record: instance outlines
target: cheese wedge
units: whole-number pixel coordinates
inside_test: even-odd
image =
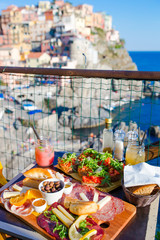
[[[111,196],[107,196],[101,200],[97,203],[99,207],[99,209],[100,209],[111,200]]]
[[[19,191],[11,191],[13,192],[9,191],[4,191],[3,196],[4,199],[9,198],[15,197],[21,194],[20,193]]]
[[[15,184],[12,186],[13,190],[21,192],[22,190],[22,188],[16,184]]]
[[[56,208],[53,208],[52,211],[63,224],[68,228],[72,225],[73,221],[72,221],[68,218],[60,211]]]
[[[75,220],[72,215],[67,212],[61,205],[58,205],[57,208],[68,218],[73,222],[75,221]]]
[[[97,203],[98,201],[99,193],[96,191],[93,198],[93,201]]]
[[[89,200],[86,195],[82,192],[81,194],[80,192],[80,198],[81,196],[82,200],[86,201],[90,201]]]

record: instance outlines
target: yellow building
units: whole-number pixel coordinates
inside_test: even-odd
[[[39,8],[40,8],[42,12],[44,12],[50,9],[51,8],[51,4],[50,1],[39,1]]]

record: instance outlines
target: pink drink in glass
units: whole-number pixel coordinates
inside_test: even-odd
[[[54,151],[53,146],[49,143],[48,139],[42,138],[36,143],[35,150],[35,157],[36,161],[39,166],[46,167],[52,165],[54,160]]]

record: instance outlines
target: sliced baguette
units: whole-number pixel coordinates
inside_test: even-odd
[[[128,188],[133,194],[140,195],[144,196],[151,195],[153,191],[157,186],[157,184],[148,184],[150,185],[146,185],[136,186]]]
[[[40,180],[44,180],[48,178],[52,178],[53,176],[50,170],[49,172],[47,169],[39,168],[33,168],[23,173],[25,177],[27,177],[31,179]]]
[[[98,206],[95,202],[91,201],[82,201],[84,202],[71,203],[69,209],[71,213],[78,215],[83,215],[96,213],[99,207]]]
[[[84,215],[88,214],[88,215],[93,213],[97,212],[97,211],[99,207],[100,206],[96,203],[92,201],[86,201],[70,198],[72,197],[66,197],[64,201],[64,207],[70,210],[71,213],[78,215]]]

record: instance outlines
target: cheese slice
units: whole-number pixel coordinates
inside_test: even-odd
[[[68,218],[73,222],[75,221],[75,220],[72,215],[67,212],[61,205],[58,205],[57,208]]]
[[[52,211],[63,224],[68,228],[72,225],[73,221],[72,221],[68,218],[60,211],[56,208],[53,208]]]
[[[56,172],[56,178],[57,178],[63,181],[65,180],[63,176],[63,175],[58,172]]]
[[[97,203],[98,201],[99,194],[96,190],[93,198],[93,201]]]
[[[4,199],[18,196],[19,194],[20,196],[20,192],[18,191],[4,191],[3,193],[3,197]]]
[[[111,200],[111,196],[107,196],[101,200],[97,203],[99,205],[99,209],[100,209]]]
[[[11,187],[16,191],[17,191],[21,192],[22,190],[22,188],[16,184],[15,184]]]
[[[82,200],[86,201],[90,201],[89,200],[86,195],[82,192],[81,194],[80,192],[80,198],[81,196]]]

